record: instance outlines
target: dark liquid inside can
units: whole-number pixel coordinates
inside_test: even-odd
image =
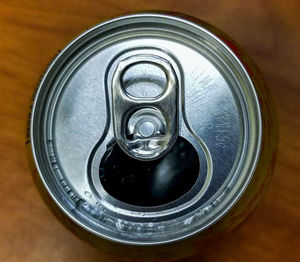
[[[101,162],[100,169],[100,179],[105,190],[114,197],[128,204],[140,206],[154,206],[166,204],[180,198],[192,188],[196,181],[198,176],[200,166],[197,152],[187,140],[179,136],[176,142],[172,149],[166,155],[159,159],[151,161],[140,161],[133,158],[124,153],[122,149],[115,143],[108,149]]]

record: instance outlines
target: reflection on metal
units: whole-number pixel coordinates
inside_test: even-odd
[[[177,101],[178,95],[178,88],[177,79],[170,63],[163,58],[158,56],[144,54],[129,57],[124,60],[120,61],[113,76],[112,85],[112,100],[114,132],[114,136],[117,142],[123,150],[131,156],[143,160],[151,160],[160,157],[168,152],[176,140],[178,131],[178,105]],[[121,77],[126,69],[133,65],[143,63],[151,63],[161,68],[166,75],[167,83],[162,93],[156,97],[138,97],[128,94],[124,89]]]
[[[172,242],[203,231],[224,216],[243,194],[253,174],[260,155],[262,128],[260,108],[252,79],[238,58],[223,41],[204,27],[177,17],[160,14],[136,14],[115,19],[97,26],[78,37],[60,53],[50,66],[41,82],[34,102],[31,121],[31,145],[36,165],[44,185],[61,210],[81,227],[97,236],[123,243],[141,245],[151,245]],[[172,172],[182,166],[186,177],[193,176],[192,181],[181,180],[188,186],[180,194],[164,195],[168,200],[152,204],[129,200],[106,189],[103,172],[109,172],[101,165],[116,144],[128,158],[150,164],[154,161],[161,162],[167,171],[168,161],[163,162],[171,153],[181,139],[188,142],[197,158],[191,156],[192,162],[184,158],[186,152],[180,150],[175,154],[177,161],[175,167],[168,172],[153,172],[152,183],[162,186],[168,178],[172,183],[184,178],[181,172]],[[108,168],[120,170],[121,174],[115,181],[127,183],[119,167],[112,164]],[[184,165],[195,165],[193,170]],[[136,170],[142,170],[141,165]]]

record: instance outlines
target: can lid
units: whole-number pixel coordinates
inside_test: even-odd
[[[125,16],[100,24],[81,35],[67,46],[50,65],[40,84],[33,107],[31,123],[31,142],[35,160],[40,176],[50,194],[62,210],[79,225],[96,235],[122,243],[148,245],[172,242],[202,231],[220,219],[237,201],[249,183],[259,157],[261,141],[261,123],[260,108],[251,78],[238,58],[222,40],[202,26],[177,17],[161,14],[144,13]]]

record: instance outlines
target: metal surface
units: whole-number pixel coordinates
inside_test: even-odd
[[[175,241],[204,230],[223,216],[235,203],[242,194],[250,180],[255,168],[259,155],[261,140],[261,122],[259,106],[253,84],[242,64],[229,48],[217,37],[202,27],[180,18],[159,14],[139,14],[115,19],[95,27],[73,41],[52,63],[40,84],[33,107],[31,126],[31,143],[36,164],[40,175],[51,196],[65,213],[82,227],[99,236],[124,243],[150,245]],[[174,201],[163,205],[148,207],[130,205],[113,197],[102,187],[99,174],[99,167],[101,160],[119,128],[113,130],[111,122],[112,115],[115,111],[112,101],[113,76],[120,62],[130,57],[143,55],[149,53],[153,56],[157,56],[169,62],[177,78],[178,88],[178,135],[189,141],[197,152],[199,158],[200,168],[196,182],[189,192]],[[123,81],[128,94],[133,90],[137,98],[158,97],[164,95],[164,89],[170,78],[163,75],[156,66],[152,67],[146,64],[137,64],[124,74]],[[165,113],[171,111],[163,109],[161,115],[154,113],[156,120],[147,121],[139,126],[139,131],[144,140],[154,135],[155,123],[166,127],[165,131],[173,130],[167,127],[170,122]],[[129,133],[136,129],[131,126],[138,122],[138,115],[134,115],[128,128]],[[132,84],[125,79],[140,79]],[[174,139],[168,139],[171,148]],[[176,113],[168,117],[176,117]],[[179,160],[184,164],[184,158]]]
[[[146,54],[129,57],[119,63],[114,74],[111,88],[112,96],[112,111],[114,127],[114,137],[116,141],[124,151],[133,157],[143,160],[152,160],[167,153],[176,140],[178,131],[178,105],[177,100],[178,96],[178,91],[177,80],[172,67],[170,63],[163,58],[158,56],[150,55],[152,50],[145,50]],[[162,86],[163,91],[160,95],[153,97],[141,97],[137,89],[138,97],[133,94],[128,94],[124,89],[121,77],[125,70],[136,64],[141,65],[146,63],[150,63],[159,67],[163,70],[166,75],[167,81],[166,87]],[[137,76],[135,81],[143,86],[143,83],[139,83],[141,79]],[[153,74],[153,79],[155,79],[155,74]]]

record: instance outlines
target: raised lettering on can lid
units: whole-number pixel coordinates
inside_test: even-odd
[[[250,181],[260,155],[262,128],[260,109],[253,82],[239,59],[222,40],[202,26],[178,17],[161,14],[144,13],[125,16],[103,23],[82,34],[67,46],[55,59],[46,72],[39,86],[33,106],[31,122],[31,143],[36,166],[44,185],[61,210],[82,228],[100,237],[127,244],[150,245],[172,242],[204,230],[224,216],[239,199]]]

